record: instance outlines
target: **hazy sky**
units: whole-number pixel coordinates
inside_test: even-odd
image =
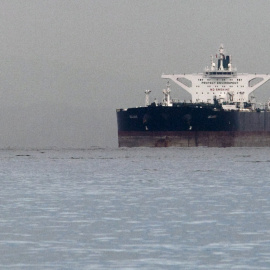
[[[0,148],[11,147],[74,147],[87,148],[93,146],[117,147],[117,135],[116,108],[144,105],[144,89],[153,90],[149,99],[162,98],[162,90],[167,83],[159,77],[163,73],[191,73],[202,72],[205,66],[209,65],[210,55],[216,53],[220,44],[223,43],[227,52],[232,55],[233,64],[238,68],[238,72],[259,73],[270,73],[270,0],[212,0],[100,0],[0,0],[1,13],[0,20],[1,39],[0,56],[0,126]],[[269,99],[270,95],[270,81],[256,92],[257,100]],[[172,98],[183,98],[187,95],[177,86],[172,84]]]

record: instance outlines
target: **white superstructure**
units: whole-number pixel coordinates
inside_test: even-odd
[[[237,69],[232,67],[232,57],[224,54],[224,48],[222,44],[219,49],[219,55],[215,55],[218,59],[218,64],[217,67],[213,60],[213,56],[211,56],[211,66],[205,69],[204,73],[192,74],[184,74],[162,75],[162,78],[171,80],[192,95],[192,103],[204,102],[205,103],[214,103],[214,99],[217,99],[220,103],[227,104],[239,104],[240,108],[242,107],[245,102],[252,103],[252,97],[251,93],[270,79],[270,75],[266,74],[237,74]]]

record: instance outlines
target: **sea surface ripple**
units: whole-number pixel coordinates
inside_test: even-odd
[[[85,150],[0,150],[0,177],[1,181],[0,198],[0,269],[151,269],[270,269],[270,148],[115,148],[94,148]]]

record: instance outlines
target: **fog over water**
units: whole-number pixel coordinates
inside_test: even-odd
[[[1,79],[0,84],[0,148],[13,147],[61,147],[84,148],[95,146],[117,146],[117,127],[115,108],[144,105],[144,89],[152,89],[151,98],[162,99],[162,90],[167,82],[160,79],[161,73],[187,73],[200,72],[210,63],[210,55],[215,53],[222,42],[227,52],[232,55],[233,64],[238,68],[238,72],[259,73],[270,73],[269,18],[270,2],[266,0],[258,1],[243,0],[235,1],[199,1],[192,0],[184,1],[167,1],[88,0],[72,1],[68,0],[26,1],[0,1],[0,29],[1,33],[0,66]],[[269,81],[256,94],[258,100],[269,99]],[[177,86],[172,84],[172,97],[185,99],[189,96],[182,92]]]

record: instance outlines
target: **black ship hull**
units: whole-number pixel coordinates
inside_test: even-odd
[[[132,108],[125,110],[117,110],[118,132],[118,141],[119,147],[166,147],[170,146],[187,147],[205,146],[212,147],[246,147],[250,146],[257,147],[270,146],[270,111],[242,111],[238,110],[226,111],[221,108],[214,105],[192,104],[186,105],[182,105],[169,107],[163,106],[150,106],[146,107]]]

